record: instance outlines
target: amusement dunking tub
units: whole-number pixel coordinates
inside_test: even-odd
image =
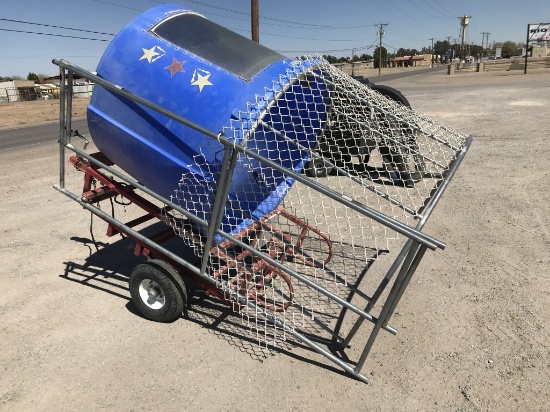
[[[62,60],[53,60],[60,68],[60,180],[54,187],[108,224],[108,235],[125,234],[136,242],[135,254],[149,258],[135,267],[129,278],[130,295],[140,312],[149,319],[168,323],[180,318],[197,288],[231,305],[247,330],[252,330],[260,344],[277,346],[291,337],[324,356],[361,381],[369,381],[361,371],[381,329],[396,334],[389,321],[427,250],[445,249],[445,244],[422,231],[466,154],[472,140],[353,79],[320,57],[291,60],[217,26],[195,13],[169,5],[148,10],[123,29],[108,48],[99,65],[97,75]],[[96,83],[88,114],[90,134],[101,152],[91,154],[72,145],[71,137],[79,134],[71,129],[73,81],[75,74]],[[65,187],[66,149],[75,153],[68,161],[84,175],[84,186],[78,194]],[[311,158],[332,173],[310,178],[300,172]],[[125,223],[114,217],[117,204],[146,213]],[[163,242],[178,236],[192,253],[184,254],[183,247],[171,251]],[[111,200],[111,216],[98,206],[103,200]]]
[[[307,81],[284,80],[292,61],[279,54],[211,22],[202,16],[174,5],[162,5],[143,13],[121,30],[107,49],[96,70],[99,76],[209,130],[219,130],[236,123],[240,124],[241,133],[234,136],[236,144],[245,143],[260,154],[277,153],[277,162],[299,173],[308,158],[307,152],[295,150],[276,132],[284,132],[286,137],[310,148],[314,146],[326,122],[327,114],[317,110],[328,97],[328,92],[313,94],[303,91],[310,86]],[[205,135],[165,116],[106,90],[96,85],[88,112],[88,121],[91,137],[102,153],[143,184],[166,198],[170,198],[180,183],[187,186],[184,202],[193,203],[198,216],[207,219],[211,211],[223,153],[223,145],[205,145]],[[295,180],[278,173],[263,174],[256,161],[239,162],[229,192],[229,199],[222,223],[225,230],[234,234],[251,223],[250,218],[261,218],[276,208]],[[300,126],[293,129],[282,129],[282,117],[301,119]],[[258,127],[259,120],[272,125],[273,131]],[[273,78],[279,80],[276,88],[266,95],[264,89],[273,87]],[[315,85],[316,89],[323,90],[323,85]]]

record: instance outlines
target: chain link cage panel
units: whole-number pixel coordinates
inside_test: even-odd
[[[215,195],[229,185],[220,228],[234,238],[253,247],[256,254],[218,235],[207,251],[207,231],[194,225],[175,212],[167,216],[172,226],[197,255],[207,259],[207,275],[214,278],[227,299],[255,333],[261,345],[274,345],[288,337],[285,328],[334,337],[336,324],[342,313],[342,306],[331,294],[355,303],[362,309],[370,300],[380,280],[405,241],[404,235],[327,195],[324,188],[364,207],[373,209],[412,228],[416,226],[437,188],[443,183],[451,165],[466,142],[466,136],[445,126],[378,92],[347,75],[319,56],[295,61],[289,67],[288,71],[238,113],[223,131],[223,136],[234,142],[234,148],[214,139],[207,139],[208,152],[232,150],[240,145],[265,157],[265,162],[238,152],[234,166],[224,169],[197,156],[175,189],[172,202],[214,224],[212,208],[205,208],[203,204],[213,204]],[[289,174],[290,170],[300,171],[307,181],[298,181]],[[264,200],[262,208],[251,210],[250,204],[257,204],[258,196]],[[277,170],[270,161],[289,168],[287,173]],[[267,257],[281,264],[284,269],[269,262]],[[301,163],[289,163],[289,159],[302,159]],[[253,182],[247,186],[237,183],[242,181]],[[225,182],[224,173],[231,173]],[[210,178],[205,186],[204,175]]]

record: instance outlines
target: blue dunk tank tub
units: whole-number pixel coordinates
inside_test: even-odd
[[[300,172],[308,159],[308,149],[314,149],[326,123],[330,104],[329,90],[311,75],[314,60],[294,61],[210,21],[203,16],[175,5],[161,5],[141,14],[119,32],[101,58],[97,70],[99,76],[143,98],[216,133],[224,131],[226,137],[296,172]],[[205,220],[209,220],[220,175],[220,166],[225,146],[198,131],[96,85],[88,110],[88,125],[93,142],[109,159],[150,189],[168,199],[173,199],[177,189],[179,205]],[[221,229],[234,235],[252,223],[251,218],[260,219],[277,207],[294,183],[293,179],[242,154],[232,175]]]

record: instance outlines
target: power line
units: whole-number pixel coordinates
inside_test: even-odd
[[[260,16],[260,19],[265,20],[290,24],[298,26],[297,28],[304,28],[327,29],[341,29],[364,28],[369,26],[367,25],[342,27],[338,26],[321,25],[317,24],[305,23],[303,21],[297,22],[281,19],[274,18],[270,17]],[[242,12],[232,9],[211,5],[200,1],[192,0],[185,0],[186,2],[191,3],[224,11],[238,14],[246,16],[251,16],[251,13]],[[157,3],[161,3],[163,2],[151,0]]]
[[[388,36],[392,34],[393,33],[400,35],[400,37],[404,37],[408,39],[406,40],[418,41],[416,42],[424,41],[424,38],[414,38],[410,37],[410,34],[404,31],[398,29],[399,26],[397,25],[392,25],[391,33],[388,33]]]
[[[115,34],[103,32],[49,24],[11,19],[0,18],[0,21],[13,23],[33,25],[57,29],[74,31],[78,32],[94,34],[105,36],[115,36]],[[7,29],[2,28],[1,31],[29,34],[84,40],[107,42],[111,40],[88,37],[31,31],[27,30]],[[301,25],[300,26],[301,29],[354,29],[370,27],[370,25],[350,26],[344,27],[321,25],[299,23],[285,20],[265,17],[263,19]],[[262,33],[262,35],[312,41],[336,42],[357,41],[358,39],[324,39],[280,35],[272,33]],[[221,7],[214,6],[198,1],[194,1],[186,0],[192,3],[228,12],[245,15],[249,14]],[[109,5],[139,11],[143,10],[127,7],[101,0],[92,0],[97,2]],[[352,48],[342,48],[344,49],[328,50],[324,52],[343,52],[351,50]],[[276,25],[279,27],[285,27],[284,25],[266,22],[265,25]],[[371,46],[367,46],[360,48],[353,48],[356,50],[360,50],[373,47]],[[231,29],[239,32],[244,30]],[[235,18],[228,16],[221,16],[228,18]],[[310,27],[303,27],[305,25]]]
[[[87,40],[97,41],[108,42],[112,40],[100,39],[90,38],[74,36],[71,36],[59,34],[46,33],[36,32],[18,30],[10,29],[6,29],[0,28],[0,31],[4,31],[21,33],[30,34],[42,35],[59,37],[76,39]]]
[[[437,18],[435,19],[439,19],[441,18],[437,16],[428,12],[415,3],[411,0],[408,1],[420,10],[425,13],[432,17]]]
[[[445,20],[450,20],[454,19],[454,16],[450,14],[444,13],[436,9],[430,4],[425,0],[422,0],[428,7],[437,13],[439,13],[442,17],[443,15]],[[435,17],[439,19],[441,17]]]
[[[342,52],[355,50],[356,51],[374,48],[374,40],[370,45],[357,48],[357,47],[353,48],[349,48],[330,50],[274,50],[280,53],[329,53]]]
[[[292,36],[282,35],[273,33],[263,32],[259,32],[263,36],[269,36],[285,38],[300,40],[317,41],[326,42],[342,42],[363,41],[367,41],[363,39],[352,38],[354,39],[330,39],[312,38]],[[250,30],[224,26],[228,29],[237,32],[250,33]]]
[[[1,57],[0,55],[0,59],[51,59],[51,56],[6,56],[2,55]],[[63,58],[94,58],[99,57],[96,55],[64,55]]]
[[[110,36],[115,36],[115,34],[111,33],[80,29],[70,27],[53,25],[34,22],[0,18],[0,21],[41,26],[73,31]],[[260,34],[264,35],[303,40],[340,42],[351,41],[355,41],[358,39],[329,39],[307,38],[300,37],[279,35],[271,33],[262,33]],[[19,30],[9,29],[0,29],[0,30],[17,32],[31,34],[46,35],[72,38],[99,41],[110,41],[108,40],[80,37],[57,34],[53,34]],[[231,30],[240,31],[246,31],[239,29],[231,28]]]
[[[345,29],[356,29],[369,27],[369,25],[351,26],[337,26],[323,25],[300,22],[292,21],[270,17],[260,16],[260,20],[269,20],[277,23],[271,23],[271,25],[276,25],[280,27],[290,27],[304,29],[334,29],[338,30]],[[195,4],[205,7],[212,8],[218,10],[250,17],[251,13],[239,11],[237,10],[213,5],[199,1],[193,0],[186,0],[183,2]],[[128,7],[100,0],[91,0],[93,1],[118,7],[126,8],[131,10],[144,11],[142,10]],[[148,0],[163,5],[165,2],[153,0]],[[284,23],[291,24],[295,26],[284,26],[279,23]],[[221,17],[232,18],[228,16],[217,15]],[[248,19],[242,21],[250,21]],[[269,24],[268,22],[263,24]],[[215,15],[210,13],[208,14]]]
[[[60,26],[31,22],[16,20],[10,19],[0,18],[0,21],[12,22],[17,23],[42,26],[61,29],[75,31],[83,32],[102,35],[115,36],[115,34],[86,30]]]
[[[411,17],[408,13],[406,13],[399,7],[394,4],[393,3],[391,0],[385,0],[406,17],[416,24],[417,26],[428,33],[433,34],[433,33],[427,30],[425,26],[420,23],[415,19]]]
[[[400,48],[398,47],[394,47],[396,46],[391,45],[384,41],[382,44],[382,45],[387,47],[388,48],[394,49],[397,50]]]
[[[120,5],[99,0],[91,0],[93,1],[113,6],[127,9],[136,11],[143,12],[144,10]]]
[[[281,35],[270,33],[266,33],[262,32],[261,34],[266,36],[270,36],[286,38],[304,40],[316,41],[331,42],[345,42],[356,41],[359,39],[327,39],[311,38],[297,37],[291,36]],[[231,30],[235,30],[237,29],[233,29]]]
[[[115,36],[115,34],[74,28],[40,23],[9,19],[0,18],[0,21],[41,26],[74,31],[111,36]],[[338,42],[351,41],[355,41],[358,39],[330,39],[326,40],[311,38],[306,38],[290,36],[279,35],[270,33],[261,33],[262,35],[266,35],[278,37],[283,37],[295,39],[317,41],[329,41]],[[24,33],[46,35],[53,35],[55,34],[40,33],[27,31],[18,31]],[[81,38],[82,39],[102,41],[108,41],[106,40],[94,39],[88,38]],[[244,30],[231,28],[231,30],[240,31],[246,31]],[[6,31],[11,31],[8,29],[2,29]],[[79,38],[81,37],[72,37],[75,38]],[[60,35],[55,35],[56,36],[62,36]]]
[[[451,16],[454,14],[451,12],[447,9],[440,3],[439,2],[438,0],[434,0],[436,4],[438,4],[443,10],[449,14],[449,16]]]

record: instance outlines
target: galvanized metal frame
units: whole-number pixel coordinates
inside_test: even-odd
[[[421,231],[460,165],[472,141],[470,136],[451,164],[443,180],[433,190],[428,200],[415,215],[420,219],[415,229],[381,213],[257,154],[243,145],[228,139],[221,133],[212,132],[189,120],[166,110],[107,81],[81,68],[63,60],[52,60],[60,67],[61,81],[60,112],[60,168],[59,183],[54,185],[56,189],[115,227],[169,258],[183,269],[218,288],[223,288],[222,284],[206,274],[207,259],[214,237],[218,235],[230,241],[338,303],[358,316],[352,329],[345,338],[338,339],[342,350],[349,344],[365,320],[371,321],[374,325],[361,355],[355,366],[325,349],[302,333],[280,321],[274,314],[247,300],[229,288],[224,288],[223,292],[242,304],[251,307],[272,323],[336,364],[356,378],[364,382],[370,380],[361,371],[381,328],[395,335],[397,331],[388,324],[391,317],[427,249],[445,249],[445,244]],[[239,153],[255,159],[287,175],[338,202],[409,238],[363,310],[286,266],[279,261],[263,254],[243,241],[220,230],[229,184]],[[210,222],[205,221],[169,200],[162,197],[133,179],[73,146],[71,142],[72,79],[75,73],[113,92],[160,113],[222,143],[226,148],[222,162],[223,166],[212,210]],[[197,225],[208,229],[200,269],[139,233],[65,188],[65,152],[66,148],[180,213]],[[369,313],[398,270],[395,280],[378,318]],[[263,223],[255,219],[258,225]]]

